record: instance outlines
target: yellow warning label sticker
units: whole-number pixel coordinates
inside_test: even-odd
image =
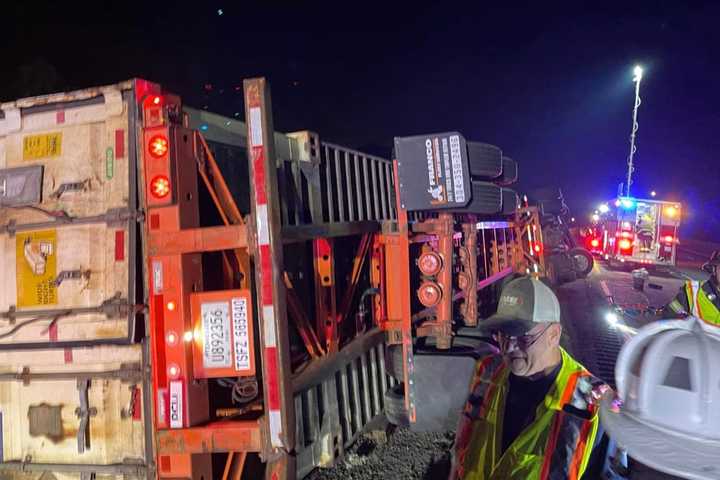
[[[23,140],[23,160],[33,160],[43,158],[60,156],[62,151],[62,132],[26,136]]]
[[[46,231],[25,232],[16,234],[16,269],[17,291],[17,307],[33,307],[53,305],[57,304],[57,289],[55,282],[57,275],[57,235],[55,230],[44,230]]]

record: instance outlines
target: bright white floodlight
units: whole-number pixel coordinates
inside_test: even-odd
[[[635,65],[633,72],[634,76],[633,81],[639,82],[642,78],[643,73],[643,69],[641,66],[637,65],[636,67]]]

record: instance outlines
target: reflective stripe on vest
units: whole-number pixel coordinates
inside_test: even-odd
[[[687,281],[686,285],[690,308],[692,315],[698,318],[702,318],[698,306],[698,297],[700,289],[700,283],[696,281]]]
[[[501,455],[502,425],[507,394],[509,369],[504,363],[487,359],[482,360],[472,383],[473,389],[458,426],[451,478],[480,479],[486,480],[517,479],[579,478],[587,466],[598,425],[598,420],[594,406],[588,406],[580,399],[585,393],[580,391],[587,388],[588,372],[562,349],[563,363],[553,385],[542,403],[537,407],[535,419],[513,442]],[[563,406],[571,404],[583,411],[587,411],[589,419],[564,411]],[[581,380],[587,384],[579,386]]]
[[[498,383],[499,376],[503,374],[505,366],[501,355],[492,355],[479,360],[471,383],[470,394],[461,413],[456,430],[456,438],[450,479],[463,478],[465,458],[472,431],[473,421],[481,417],[486,413],[489,402]]]

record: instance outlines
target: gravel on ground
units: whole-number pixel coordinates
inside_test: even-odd
[[[337,465],[329,469],[317,469],[308,476],[307,480],[341,480],[420,479],[426,480],[447,478],[450,465],[450,450],[454,437],[454,432],[437,433],[433,432],[413,432],[405,428],[398,428],[388,436],[383,432],[372,432],[362,435]]]

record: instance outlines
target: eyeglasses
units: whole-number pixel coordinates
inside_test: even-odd
[[[522,350],[526,351],[541,338],[544,333],[549,329],[551,325],[549,325],[540,332],[536,334],[528,334],[520,336],[508,336],[501,332],[496,332],[493,336],[493,338],[497,343],[501,351],[510,351],[513,345]]]

